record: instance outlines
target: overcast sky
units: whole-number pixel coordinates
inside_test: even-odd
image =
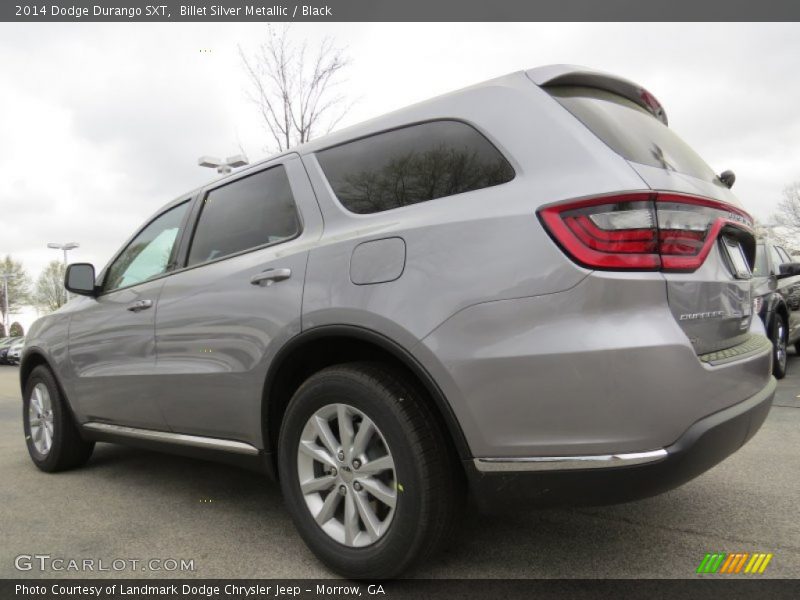
[[[244,92],[245,82],[236,47],[254,48],[265,35],[265,24],[13,24],[0,24],[0,251],[23,261],[33,280],[47,262],[61,255],[45,247],[48,242],[78,241],[82,247],[71,253],[70,260],[93,262],[99,269],[144,219],[172,198],[213,178],[214,173],[195,164],[201,154],[224,156],[238,153],[241,144],[252,161],[265,157],[269,140]],[[347,125],[426,98],[516,70],[552,63],[580,64],[620,74],[647,87],[665,106],[671,126],[718,171],[733,169],[738,177],[734,190],[750,213],[767,220],[785,185],[800,178],[800,24],[294,24],[291,34],[312,44],[327,35],[346,47],[352,60],[344,90],[357,102],[342,125]],[[32,313],[20,316],[26,326]]]

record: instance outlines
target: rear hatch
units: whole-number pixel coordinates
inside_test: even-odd
[[[564,226],[564,240],[571,235],[594,252],[616,256],[609,264],[608,256],[578,256],[578,262],[596,268],[662,271],[666,280],[667,296],[671,311],[699,355],[705,355],[747,343],[752,310],[749,282],[756,249],[752,220],[734,196],[702,159],[668,127],[665,111],[652,94],[628,81],[592,72],[581,78],[580,72],[571,71],[542,82],[530,77],[612,149],[628,161],[651,191],[584,202],[542,211],[542,218],[552,235],[555,227]],[[555,239],[564,246],[563,239]]]

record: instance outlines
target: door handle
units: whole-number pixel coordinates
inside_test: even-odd
[[[265,283],[268,286],[275,282],[287,279],[291,276],[291,269],[287,268],[277,268],[275,269],[268,269],[251,277],[250,283],[254,285],[261,285]]]
[[[152,300],[146,299],[144,300],[140,300],[128,306],[126,310],[133,312],[138,312],[152,307],[153,303]]]

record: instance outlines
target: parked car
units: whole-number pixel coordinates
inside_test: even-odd
[[[30,327],[20,373],[24,402],[24,428],[32,461],[45,472],[85,464],[96,441],[127,443],[229,460],[276,475],[295,525],[306,544],[331,568],[348,577],[392,577],[434,553],[450,536],[468,492],[484,507],[609,503],[646,497],[678,486],[724,459],[758,431],[772,403],[771,346],[752,310],[750,271],[755,250],[752,220],[720,177],[667,126],[667,114],[652,94],[626,79],[577,67],[555,66],[519,72],[431,100],[325,136],[182,195],[150,217],[98,275],[90,264],[72,264],[66,273],[66,288],[80,297]]]
[[[757,245],[755,264],[753,269],[754,309],[763,322],[773,345],[773,375],[779,379],[785,377],[787,365],[787,346],[794,345],[797,352],[800,353],[800,263],[794,261],[786,250],[769,239],[763,239]]]
[[[15,365],[20,363],[21,352],[23,348],[25,340],[24,338],[20,338],[11,344],[8,348],[6,359],[8,364]]]
[[[13,343],[19,339],[18,337],[8,337],[0,339],[0,364],[9,364],[8,362],[7,355],[10,347]]]

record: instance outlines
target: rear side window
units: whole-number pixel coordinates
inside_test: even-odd
[[[514,170],[507,160],[483,135],[465,123],[447,120],[425,123],[370,136],[319,152],[317,158],[334,192],[344,207],[355,213],[366,214],[379,212],[505,183],[514,178]]]
[[[678,135],[643,108],[623,97],[600,89],[574,86],[555,86],[546,89],[553,97],[612,149],[629,161],[683,173],[708,181],[717,182],[716,173]]]
[[[296,236],[301,229],[288,178],[283,165],[268,169],[213,190],[206,195],[191,245],[188,262],[189,266],[214,260],[251,249],[288,240]]]

